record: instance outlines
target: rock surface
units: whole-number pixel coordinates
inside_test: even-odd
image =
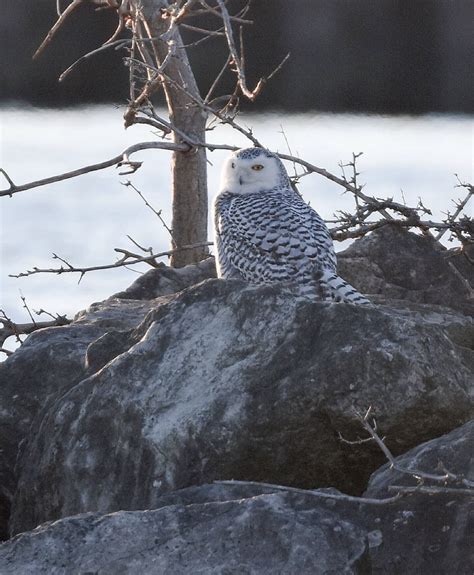
[[[473,353],[451,340],[444,325],[473,331],[472,321],[450,312],[443,315],[442,326],[431,308],[418,307],[418,314],[399,312],[391,308],[319,303],[297,298],[281,286],[252,287],[238,281],[210,280],[172,296],[166,296],[135,330],[115,333],[112,348],[105,352],[109,362],[96,373],[71,387],[43,417],[40,428],[32,435],[19,464],[19,483],[14,499],[11,526],[14,533],[33,528],[42,522],[82,512],[153,508],[161,493],[218,479],[246,479],[306,487],[332,486],[354,495],[364,490],[369,475],[383,463],[383,455],[370,445],[343,445],[337,434],[352,438],[359,436],[359,425],[354,420],[353,408],[363,410],[372,405],[396,455],[422,440],[435,437],[465,422],[473,413],[474,401],[472,385]]]
[[[446,483],[424,480],[423,487],[432,489],[433,493],[419,492],[404,498],[397,502],[398,513],[380,513],[377,527],[382,532],[383,544],[371,549],[371,562],[375,573],[397,574],[402,573],[428,575],[469,575],[474,572],[474,547],[471,542],[474,531],[474,420],[446,435],[423,444],[396,459],[396,463],[404,469],[421,471],[428,474],[443,475],[446,470],[462,479],[470,480],[470,495],[454,489],[466,489],[468,485],[453,480]],[[365,496],[379,498],[395,494],[389,488],[395,486],[411,487],[419,484],[414,476],[391,469],[386,465],[371,477]]]
[[[89,374],[95,372],[108,361],[107,351],[101,354],[101,349],[109,350],[112,341],[123,341],[117,334],[137,326],[154,306],[153,298],[191,285],[207,276],[215,275],[214,259],[210,258],[196,266],[190,266],[178,270],[164,269],[152,270],[137,280],[129,289],[122,293],[123,299],[113,297],[103,302],[91,305],[87,311],[79,313],[71,325],[44,329],[30,335],[25,342],[7,361],[0,363],[0,540],[7,537],[7,526],[12,496],[16,487],[16,476],[14,469],[18,456],[18,451],[34,424],[56,399]],[[130,294],[134,299],[127,298]]]
[[[0,546],[0,574],[5,575],[65,575],[93,573],[108,575],[142,573],[146,575],[167,574],[272,575],[276,573],[310,575],[324,574],[395,575],[471,575],[474,569],[471,535],[474,527],[474,497],[452,489],[466,486],[452,484],[444,494],[440,482],[435,482],[438,492],[432,495],[420,491],[388,502],[388,487],[395,484],[409,486],[413,484],[413,476],[391,470],[384,466],[373,475],[364,498],[351,498],[330,489],[296,494],[270,486],[243,483],[206,485],[175,491],[158,498],[153,511],[122,511],[107,515],[89,513],[66,518],[17,536]],[[396,459],[396,465],[435,474],[439,461],[453,473],[474,480],[472,456],[474,421],[446,435],[419,446]]]
[[[396,226],[386,225],[352,244],[343,252],[338,253],[338,269],[341,276],[354,285],[363,293],[372,294],[383,294],[386,298],[407,300],[412,302],[434,304],[450,307],[474,316],[474,266],[462,255],[454,255],[432,239],[407,232]]]
[[[120,512],[104,516],[89,514],[69,518],[39,528],[32,532],[17,537],[0,547],[0,572],[4,575],[54,575],[80,573],[99,573],[103,575],[131,574],[238,575],[310,574],[314,575],[367,573],[368,549],[364,530],[348,521],[341,519],[339,513],[320,505],[308,504],[307,498],[297,498],[285,492],[227,501],[163,507],[157,510],[138,512]]]
[[[364,434],[353,413],[372,405],[382,435],[395,456],[463,424],[474,416],[474,323],[471,317],[470,266],[447,258],[425,238],[387,227],[356,243],[339,257],[341,273],[377,305],[368,307],[312,302],[299,296],[294,286],[250,286],[241,282],[216,280],[213,259],[179,270],[153,269],[127,289],[79,314],[71,325],[36,332],[0,368],[0,526],[5,532],[11,503],[11,534],[30,529],[46,521],[69,517],[15,538],[0,547],[0,573],[264,573],[268,572],[418,574],[473,573],[468,547],[469,505],[459,494],[416,494],[388,503],[275,491],[271,486],[206,484],[216,479],[254,480],[306,488],[330,487],[358,496],[366,489],[369,476],[385,462],[382,452],[371,443],[346,444]],[[401,457],[401,462],[434,472],[439,458],[454,473],[470,475],[472,426],[466,425]],[[389,484],[410,485],[411,477],[383,468],[372,476],[366,495],[373,498],[387,497]],[[89,555],[80,552],[85,544]]]
[[[85,362],[86,350],[90,343],[104,334],[113,330],[128,329],[141,321],[150,307],[141,302],[121,303],[114,302],[105,306],[100,304],[93,306],[87,314],[81,314],[74,323],[68,326],[43,329],[30,335],[22,346],[6,361],[0,364],[0,537],[6,535],[5,529],[10,503],[16,484],[14,466],[17,459],[19,446],[29,433],[32,423],[42,410],[47,410],[58,397],[83,379],[88,371]]]
[[[151,300],[164,295],[168,295],[176,293],[186,288],[199,283],[207,279],[216,277],[215,259],[211,256],[205,260],[195,265],[190,265],[183,268],[176,269],[164,266],[149,271],[137,279],[130,287],[123,291],[115,294],[111,299]]]

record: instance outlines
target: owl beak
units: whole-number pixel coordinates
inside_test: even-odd
[[[243,180],[241,176],[239,178],[239,184],[242,185],[243,185]]]

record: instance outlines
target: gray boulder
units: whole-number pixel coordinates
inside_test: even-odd
[[[449,307],[474,316],[474,267],[464,255],[446,249],[432,238],[414,234],[394,225],[386,225],[350,245],[348,249],[338,254],[338,269],[341,276],[354,285],[363,293],[372,294],[382,294],[385,298],[396,299],[420,303],[436,304]]]
[[[382,435],[402,466],[437,473],[439,459],[453,474],[472,477],[472,423],[439,437],[473,418],[474,329],[468,283],[472,267],[454,257],[446,267],[446,254],[424,238],[389,227],[354,244],[338,258],[343,275],[377,304],[371,307],[311,302],[299,296],[294,286],[250,286],[237,281],[210,280],[192,285],[215,275],[213,259],[177,271],[164,267],[149,271],[127,289],[79,314],[71,326],[38,331],[0,367],[0,524],[4,529],[12,502],[11,533],[42,526],[0,545],[0,573],[222,573],[376,573],[392,575],[471,575],[474,569],[469,543],[471,501],[464,492],[416,492],[391,501],[389,486],[416,487],[414,478],[382,466],[385,457],[373,443],[347,444],[340,437],[354,440],[364,434],[353,414],[372,405]],[[321,490],[305,494],[283,491],[266,484],[205,484],[216,479],[252,480]],[[334,488],[356,496],[362,494],[373,471],[364,499],[344,496]]]
[[[18,536],[0,546],[0,572],[4,575],[65,575],[93,573],[104,575],[121,575],[141,573],[145,575],[212,575],[272,575],[278,573],[291,575],[297,573],[313,575],[368,573],[368,546],[364,529],[342,518],[338,512],[308,498],[285,493],[276,493],[216,502],[169,505],[153,511],[119,512],[103,516],[96,514],[79,515],[39,527],[33,531]],[[207,488],[203,486],[203,498]]]
[[[135,330],[116,333],[109,349],[106,340],[98,356],[108,358],[100,370],[70,387],[45,414],[39,427],[32,432],[18,465],[19,483],[14,498],[11,527],[13,533],[32,528],[42,522],[86,511],[111,512],[119,509],[154,509],[160,495],[187,486],[205,483],[217,479],[249,479],[311,488],[330,486],[358,495],[364,490],[369,475],[383,463],[383,456],[370,444],[348,445],[341,442],[338,433],[353,439],[360,433],[354,420],[353,409],[363,410],[372,405],[396,455],[424,440],[435,437],[465,422],[473,415],[473,352],[459,343],[453,334],[473,334],[473,320],[442,308],[418,305],[416,313],[380,306],[367,307],[313,302],[297,297],[286,286],[250,286],[237,281],[211,280],[155,302],[155,307]]]
[[[108,515],[88,513],[45,524],[30,532],[21,534],[0,546],[0,574],[5,575],[74,575],[78,573],[165,575],[169,574],[289,574],[313,575],[317,574],[452,575],[472,575],[474,564],[471,546],[473,497],[453,490],[467,486],[453,484],[445,493],[439,490],[433,495],[421,491],[393,500],[394,493],[386,490],[392,484],[412,486],[413,477],[393,471],[384,466],[373,475],[367,493],[361,498],[344,496],[333,489],[297,493],[273,486],[245,483],[217,484],[196,486],[168,493],[158,498],[153,511],[121,511]],[[472,422],[444,436],[424,444],[397,458],[396,463],[409,469],[435,473],[440,460],[452,472],[461,477],[473,470],[470,447],[474,438],[474,426]]]
[[[157,269],[152,269],[135,280],[131,286],[125,290],[114,294],[111,299],[146,300],[151,300],[164,295],[168,295],[176,293],[186,288],[199,283],[207,279],[216,277],[216,272],[215,261],[212,256],[194,265],[189,265],[183,268],[174,269],[161,264]]]
[[[423,444],[396,459],[397,465],[414,473],[420,471],[427,474],[444,475],[446,470],[460,478],[448,480],[444,483],[427,479],[417,480],[413,475],[392,469],[387,465],[374,473],[364,496],[382,498],[397,493],[392,488],[399,486],[410,488],[415,486],[424,490],[404,497],[395,506],[396,511],[387,513],[382,509],[372,516],[380,534],[380,544],[371,548],[371,563],[375,573],[417,575],[471,575],[474,571],[474,549],[471,536],[474,532],[474,460],[473,456],[474,434],[474,420],[446,435]]]
[[[4,362],[0,363],[0,540],[7,537],[7,527],[12,496],[16,488],[16,474],[14,469],[18,456],[19,446],[24,442],[30,431],[35,433],[37,422],[56,400],[89,374],[94,373],[109,361],[113,341],[122,346],[123,337],[116,334],[135,328],[154,306],[152,298],[179,290],[216,274],[213,258],[196,266],[189,266],[175,271],[168,268],[153,270],[138,279],[129,289],[122,293],[122,299],[112,297],[105,301],[91,305],[89,309],[78,314],[73,323],[67,326],[44,329],[30,335],[19,349]],[[112,356],[117,355],[119,349],[114,349]]]
[[[141,321],[149,308],[140,302],[132,304],[125,302],[119,306],[116,302],[105,305],[99,304],[92,306],[88,312],[80,314],[73,325],[43,329],[30,335],[22,346],[0,366],[0,539],[5,537],[11,499],[16,486],[16,476],[14,469],[20,444],[25,440],[35,419],[41,411],[47,409],[58,397],[84,378],[87,372],[85,360],[86,351],[89,344],[107,332],[119,329],[128,329]]]

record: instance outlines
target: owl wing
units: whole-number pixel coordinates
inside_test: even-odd
[[[323,221],[316,212],[301,199],[299,195],[292,191],[286,193],[264,193],[233,197],[219,214],[216,223],[218,239],[226,266],[248,281],[267,282],[300,279],[310,279],[315,273],[324,269],[335,271],[336,261],[331,237]],[[231,277],[226,274],[224,269],[223,277]]]

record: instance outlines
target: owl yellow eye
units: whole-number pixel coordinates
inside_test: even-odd
[[[251,168],[256,171],[260,171],[264,169],[264,166],[260,164],[254,164],[256,165],[252,165]]]

